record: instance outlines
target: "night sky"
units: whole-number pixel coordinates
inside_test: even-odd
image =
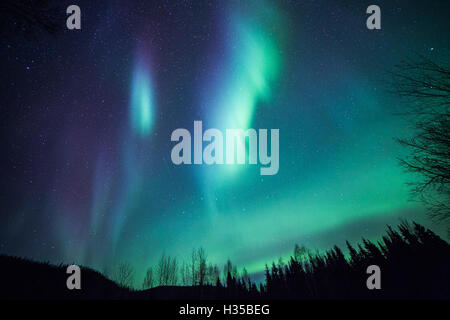
[[[448,56],[449,1],[240,1],[60,1],[60,31],[55,35],[40,34],[35,38],[21,35],[5,37],[0,42],[1,85],[0,90],[1,123],[0,252],[45,261],[83,264],[104,272],[127,260],[136,268],[138,286],[147,267],[154,265],[163,252],[181,259],[187,258],[193,247],[205,247],[210,261],[222,265],[228,258],[251,273],[261,272],[265,264],[291,253],[296,242],[320,250],[365,238],[375,239],[382,234],[387,224],[397,224],[401,218],[415,219],[440,233],[440,229],[427,219],[420,203],[411,202],[407,182],[417,178],[404,173],[396,158],[406,153],[394,139],[412,134],[407,121],[394,114],[403,110],[404,104],[389,92],[389,70],[403,59],[420,55],[437,59]],[[193,120],[202,120],[204,128],[280,128],[280,167],[277,175],[261,176],[259,165],[173,165],[169,154],[175,143],[170,141],[172,130],[186,128],[193,133]],[[65,8],[71,4],[80,5],[82,15],[81,30],[67,31]],[[378,3],[382,13],[382,30],[366,29],[366,7]]]

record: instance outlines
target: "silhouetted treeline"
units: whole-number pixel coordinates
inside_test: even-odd
[[[229,259],[220,273],[217,266],[207,262],[207,255],[203,249],[193,250],[189,262],[183,262],[180,268],[177,259],[163,254],[157,266],[148,269],[143,282],[143,290],[138,291],[130,289],[134,284],[134,271],[130,263],[122,263],[111,276],[115,282],[108,279],[98,272],[88,268],[82,268],[82,290],[68,290],[66,286],[66,265],[57,266],[13,257],[0,255],[0,298],[7,299],[265,299],[450,299],[450,245],[431,231],[416,223],[410,224],[404,222],[395,229],[388,227],[386,233],[380,240],[373,242],[366,239],[355,245],[348,243],[345,252],[337,246],[323,253],[313,252],[307,248],[296,245],[292,256],[285,262],[281,259],[270,266],[266,266],[264,283],[257,284],[251,280],[245,268],[240,273]],[[366,272],[369,265],[377,265],[381,271],[381,289],[368,290],[366,283],[369,276]]]
[[[266,266],[266,281],[261,293],[263,297],[278,299],[370,299],[374,298],[391,299],[450,299],[450,278],[448,274],[450,267],[450,245],[431,231],[416,223],[411,226],[404,221],[396,231],[389,226],[385,236],[375,243],[363,238],[361,243],[354,246],[347,242],[348,258],[337,245],[323,254],[313,254],[306,249],[297,246],[294,254],[285,266],[282,262],[277,264],[273,263],[270,268]],[[367,278],[371,276],[365,272],[370,265],[378,265],[381,270],[381,290],[369,290],[366,285]]]
[[[89,268],[81,267],[81,290],[68,290],[66,282],[69,275],[66,273],[67,265],[54,265],[44,262],[37,262],[22,258],[0,255],[0,300],[14,300],[18,299],[22,300],[89,299],[127,299],[130,295],[130,290],[123,288],[113,281],[106,278],[99,272]]]
[[[450,268],[450,245],[431,231],[416,223],[410,224],[403,221],[396,230],[388,226],[386,234],[376,243],[363,238],[361,242],[353,246],[348,241],[345,252],[337,246],[323,253],[314,252],[304,247],[296,245],[292,256],[285,262],[281,259],[266,267],[264,283],[257,284],[251,281],[245,268],[239,273],[236,267],[228,260],[221,275],[218,266],[207,263],[206,254],[203,249],[193,250],[191,262],[184,262],[178,271],[176,259],[163,255],[153,276],[155,280],[149,285],[149,276],[154,269],[150,268],[144,281],[144,289],[164,285],[174,286],[180,284],[207,288],[208,294],[217,294],[219,298],[316,299],[400,299],[450,298],[450,278],[447,273]],[[372,265],[378,266],[381,271],[381,290],[367,288],[366,282],[369,276],[366,269]],[[179,271],[181,282],[176,280]],[[175,281],[160,281],[167,278]]]

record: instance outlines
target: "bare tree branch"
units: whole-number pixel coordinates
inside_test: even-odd
[[[434,220],[446,223],[450,222],[450,142],[450,67],[448,63],[438,63],[421,56],[416,60],[407,60],[398,65],[391,74],[393,78],[392,91],[406,100],[408,107],[402,115],[410,119],[414,127],[414,135],[409,138],[398,139],[399,143],[407,148],[411,152],[408,156],[400,160],[400,164],[409,172],[416,173],[420,179],[410,183],[414,199],[422,202],[429,208],[429,214]]]

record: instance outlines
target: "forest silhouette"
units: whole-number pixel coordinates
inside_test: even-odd
[[[137,284],[132,263],[126,262],[119,265],[110,273],[102,273],[86,267],[82,267],[82,290],[68,290],[66,286],[66,265],[55,265],[0,254],[0,299],[269,299],[303,299],[450,299],[450,245],[430,230],[416,223],[409,224],[403,221],[397,228],[388,227],[385,234],[376,242],[364,239],[354,246],[347,242],[346,249],[335,246],[324,252],[314,252],[305,247],[296,245],[293,253],[287,261],[280,260],[266,265],[264,282],[255,283],[244,269],[240,272],[229,260],[222,269],[208,262],[206,252],[201,248],[192,251],[189,261],[180,263],[177,258],[163,254],[156,266],[149,267],[141,284]],[[447,224],[450,220],[449,195],[450,114],[449,110],[450,92],[448,63],[441,64],[425,59],[418,62],[404,62],[391,75],[395,94],[410,100],[412,108],[405,110],[405,114],[412,117],[416,130],[416,136],[398,140],[411,151],[410,155],[400,162],[406,170],[425,178],[412,183],[416,198],[421,200],[428,208],[432,217]],[[32,2],[7,0],[2,2],[0,34],[8,40],[32,38],[38,38],[44,34],[53,35],[58,33],[58,9],[55,1],[42,1],[38,4]],[[368,275],[366,271],[369,265],[378,265],[381,271],[381,290],[369,290],[366,285]],[[132,289],[139,286],[141,290]]]
[[[312,251],[304,247],[296,245],[293,253],[286,263],[281,260],[266,266],[264,282],[254,283],[244,269],[241,273],[229,260],[221,273],[217,267],[207,263],[206,253],[203,249],[193,250],[191,257],[193,264],[182,263],[179,267],[176,258],[163,255],[156,267],[149,269],[143,281],[142,290],[136,290],[129,287],[133,284],[134,272],[131,264],[123,264],[118,266],[112,281],[99,272],[88,268],[82,268],[82,290],[68,290],[66,286],[66,265],[53,265],[5,255],[0,256],[0,267],[1,299],[179,299],[214,299],[315,300],[330,299],[334,300],[357,299],[450,299],[450,279],[448,275],[450,268],[450,245],[430,230],[416,223],[402,222],[396,229],[388,226],[384,236],[376,242],[364,239],[354,247],[348,242],[345,251],[336,246],[322,253]],[[369,265],[378,265],[381,271],[381,289],[369,290],[366,285],[367,278],[371,275],[366,272]]]

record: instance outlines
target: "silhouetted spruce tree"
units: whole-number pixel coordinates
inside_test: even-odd
[[[260,294],[267,298],[318,299],[369,299],[450,298],[450,281],[447,274],[450,269],[450,245],[431,231],[416,223],[410,224],[402,222],[396,230],[388,226],[385,235],[376,243],[363,238],[361,243],[356,244],[356,248],[347,241],[348,254],[347,258],[340,248],[336,246],[322,254],[308,254],[308,261],[301,261],[300,247],[296,246],[294,253],[287,265],[273,263],[270,271],[266,264],[265,275],[265,284],[260,286]],[[367,276],[366,272],[368,265],[378,265],[382,271],[382,290],[368,290],[366,286]]]

